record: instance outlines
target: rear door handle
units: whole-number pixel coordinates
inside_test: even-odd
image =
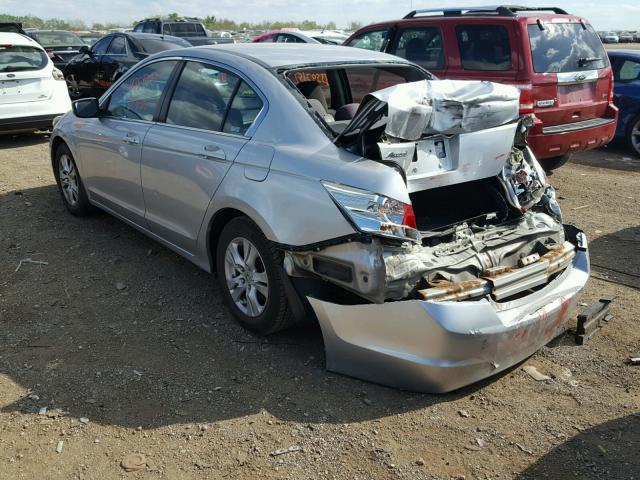
[[[226,159],[226,155],[223,149],[217,145],[205,145],[204,150],[203,157],[209,159],[215,159],[224,160]]]
[[[123,142],[129,144],[133,145],[137,145],[140,144],[140,137],[137,135],[131,133],[127,133],[123,138]]]

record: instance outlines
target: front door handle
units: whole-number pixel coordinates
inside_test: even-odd
[[[209,159],[213,159],[226,160],[226,155],[224,150],[217,145],[206,145],[204,148],[204,152],[203,157]]]
[[[129,144],[133,145],[137,145],[140,144],[140,137],[137,135],[131,133],[127,133],[123,138],[123,142]]]

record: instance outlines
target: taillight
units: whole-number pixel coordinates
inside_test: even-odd
[[[512,85],[520,90],[519,113],[520,115],[524,115],[534,113],[533,85],[530,83],[522,83],[518,84],[514,84]]]
[[[403,204],[404,214],[402,223],[406,226],[417,229],[417,224],[415,214],[413,208],[411,204]]]
[[[614,102],[614,85],[613,76],[609,76],[609,80],[608,103],[610,103],[610,104]]]
[[[54,80],[60,81],[64,80],[64,76],[62,72],[58,69],[57,68],[53,68],[52,73]]]

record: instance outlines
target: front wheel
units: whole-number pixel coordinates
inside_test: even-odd
[[[294,320],[289,304],[283,279],[282,255],[251,220],[245,217],[238,217],[231,220],[221,232],[216,251],[216,266],[218,278],[224,301],[237,321],[248,330],[261,334],[269,334],[286,328],[293,324]]]
[[[81,178],[74,159],[70,151],[67,146],[63,144],[57,148],[54,159],[54,173],[59,190],[66,208],[71,213],[76,216],[86,216],[91,212],[92,207],[89,201]]]
[[[548,171],[554,170],[559,168],[565,164],[570,160],[571,156],[570,154],[566,154],[556,157],[544,159],[543,158],[540,162],[545,170]]]
[[[640,156],[640,117],[637,117],[632,123],[628,133],[627,138],[629,145],[633,151],[636,155]]]

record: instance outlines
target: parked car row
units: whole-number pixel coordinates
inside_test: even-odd
[[[613,31],[607,32],[597,32],[604,44],[605,43],[629,43],[640,42],[640,31],[621,31],[617,32]]]

